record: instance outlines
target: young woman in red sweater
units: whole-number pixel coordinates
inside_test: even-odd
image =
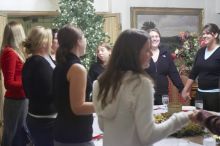
[[[27,111],[28,101],[25,96],[22,85],[21,77],[21,73],[25,59],[25,55],[23,52],[22,42],[23,42],[25,38],[25,34],[23,28],[21,24],[14,21],[12,21],[5,26],[3,38],[2,48],[1,52],[0,61],[4,79],[4,85],[6,89],[4,104],[3,114],[4,122],[3,134],[2,143],[3,146],[25,146],[27,141],[26,126],[25,122]]]

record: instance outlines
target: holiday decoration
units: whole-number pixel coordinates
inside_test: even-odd
[[[54,27],[59,28],[66,24],[72,24],[78,27],[83,31],[85,36],[87,39],[87,49],[86,54],[83,58],[82,61],[86,68],[88,69],[91,63],[95,61],[95,59],[96,49],[99,44],[108,38],[107,34],[103,31],[104,19],[101,15],[97,15],[94,8],[93,4],[93,0],[60,0],[59,4],[60,8],[60,12],[58,16],[54,19],[54,24],[53,22]]]

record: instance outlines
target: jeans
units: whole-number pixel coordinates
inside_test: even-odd
[[[28,105],[28,101],[27,99],[17,100],[5,98],[4,103],[3,112],[4,124],[2,142],[2,146],[25,146],[28,142],[28,131],[26,125],[25,119],[26,119]]]
[[[53,131],[55,122],[55,118],[36,118],[29,115],[27,117],[27,126],[30,132],[32,141],[34,145],[35,146],[54,146],[53,139],[54,141]]]

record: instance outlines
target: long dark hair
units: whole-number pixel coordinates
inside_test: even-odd
[[[141,65],[139,57],[140,56],[140,52],[143,47],[148,40],[150,40],[150,37],[147,32],[146,32],[142,30],[130,29],[131,30],[126,30],[121,33],[116,41],[116,42],[113,48],[112,54],[106,69],[103,74],[102,74],[98,80],[100,88],[98,96],[98,100],[101,100],[103,109],[109,102],[111,102],[115,99],[115,95],[116,95],[120,87],[123,76],[126,72],[127,71],[132,71],[135,73],[145,74],[145,73]],[[110,101],[106,100],[108,93],[111,88],[112,90],[112,95]]]
[[[216,42],[219,43],[219,38],[220,30],[218,26],[216,24],[212,23],[210,23],[206,24],[203,28],[203,31],[207,31],[205,32],[210,33],[217,34]]]
[[[66,62],[66,58],[67,56],[71,51],[71,50],[77,46],[77,41],[81,39],[82,39],[83,34],[81,30],[78,28],[72,25],[68,24],[69,25],[66,25],[58,31],[57,40],[58,38],[59,47],[57,51],[56,57],[57,63],[61,63],[61,64]]]

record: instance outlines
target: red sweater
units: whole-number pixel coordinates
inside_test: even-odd
[[[23,92],[22,79],[21,77],[22,73],[23,63],[19,57],[14,50],[10,47],[5,47],[2,52],[1,57],[1,61],[0,61],[4,78],[4,85],[6,89],[5,97],[7,98],[14,99],[24,99],[25,97],[24,90]]]

